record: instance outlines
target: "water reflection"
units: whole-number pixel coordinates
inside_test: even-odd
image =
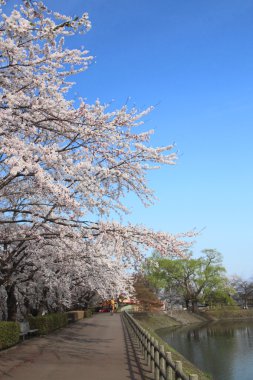
[[[163,339],[174,347],[186,357],[204,371],[212,374],[214,380],[253,380],[253,321],[239,322],[215,322],[199,325],[194,325],[172,329],[160,329],[157,332]]]

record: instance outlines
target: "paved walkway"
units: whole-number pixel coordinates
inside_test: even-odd
[[[103,313],[70,325],[67,327],[47,336],[29,339],[10,349],[0,353],[0,380],[36,380],[148,380],[152,379],[134,342],[122,324],[120,314],[112,315]]]

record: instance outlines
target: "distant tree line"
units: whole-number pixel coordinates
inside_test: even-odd
[[[184,258],[163,258],[158,252],[154,252],[152,256],[146,260],[142,274],[142,284],[145,284],[150,294],[152,289],[157,298],[162,300],[166,303],[167,307],[172,309],[180,306],[195,311],[201,306],[234,305],[238,304],[246,309],[253,304],[253,279],[245,280],[236,275],[230,278],[226,275],[226,270],[222,262],[222,256],[217,250],[211,249],[204,249],[200,257],[194,258],[192,252],[186,251]],[[135,292],[139,296],[142,302],[139,292]],[[140,276],[137,283],[140,284]]]

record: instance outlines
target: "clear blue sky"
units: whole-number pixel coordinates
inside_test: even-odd
[[[223,254],[225,267],[230,275],[236,273],[247,278],[253,275],[253,201],[253,175],[252,171],[253,155],[253,2],[249,0],[190,0],[80,0],[62,1],[50,0],[45,3],[57,10],[73,15],[88,11],[93,27],[89,33],[72,41],[74,47],[84,45],[95,57],[94,62],[86,72],[79,76],[75,91],[92,102],[98,97],[103,102],[110,102],[115,98],[115,106],[121,105],[131,96],[131,102],[142,109],[149,105],[156,105],[156,109],[147,119],[146,128],[155,128],[154,145],[167,144],[175,141],[180,158],[176,166],[151,173],[149,180],[159,199],[155,206],[145,209],[133,198],[131,221],[145,224],[150,227],[171,232],[182,232],[193,228],[204,229],[193,248],[197,255],[203,248],[215,248]]]

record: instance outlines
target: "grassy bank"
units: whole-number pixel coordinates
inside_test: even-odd
[[[164,345],[165,351],[172,353],[172,357],[174,361],[179,360],[183,363],[183,371],[187,374],[197,374],[199,379],[200,380],[210,380],[212,377],[204,373],[193,364],[187,360],[184,356],[179,353],[172,347],[161,339],[157,334],[156,331],[161,328],[172,327],[172,328],[183,324],[164,314],[160,313],[140,313],[139,316],[137,312],[133,316],[139,321],[139,322],[154,338],[158,340],[159,344]]]
[[[221,320],[242,320],[253,319],[253,309],[243,309],[239,307],[234,306],[232,307],[226,307],[207,310],[200,313],[200,315],[204,317],[208,320],[216,320],[214,321]]]

